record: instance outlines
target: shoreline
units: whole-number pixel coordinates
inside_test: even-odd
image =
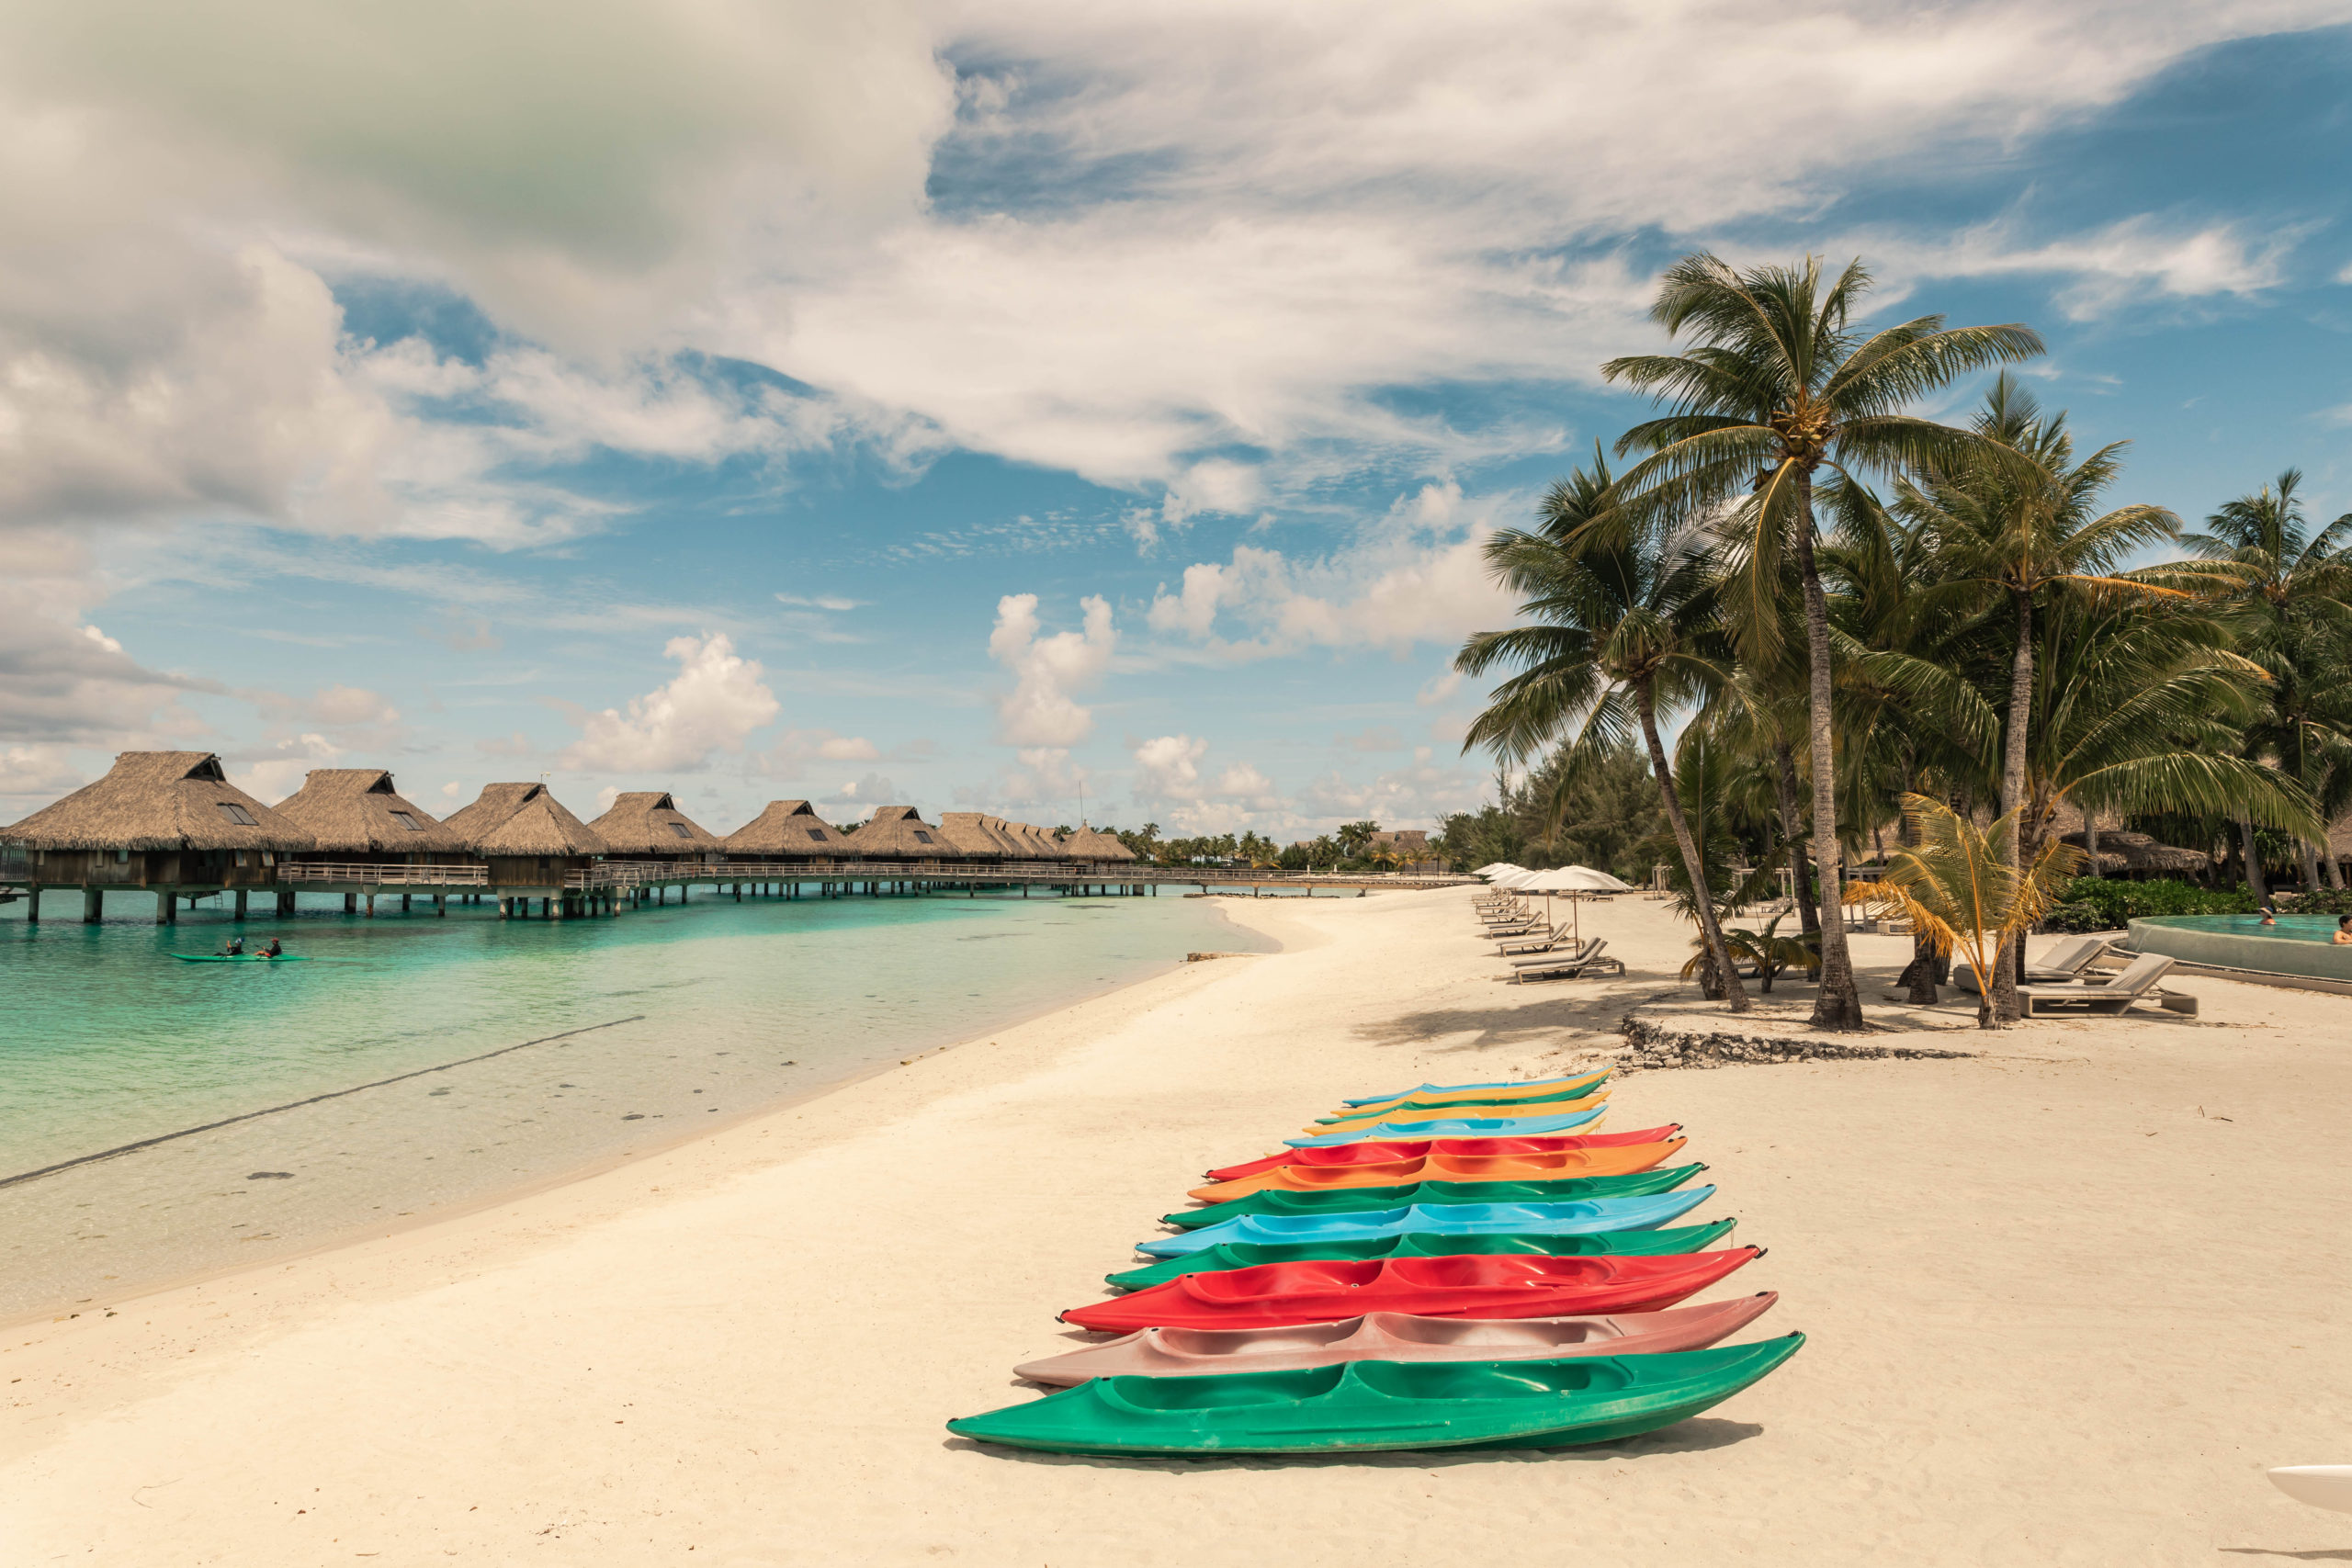
[[[1184,970],[1201,960],[1188,953],[1146,973],[1022,1011],[991,1028],[924,1044],[913,1056],[872,1062],[751,1110],[722,1116],[707,1126],[692,1125],[641,1147],[601,1155],[580,1163],[387,1221],[337,1226],[266,1258],[141,1279],[123,1291],[66,1300],[0,1316],[0,1336],[36,1324],[69,1322],[90,1312],[104,1315],[152,1297],[198,1285],[226,1281],[382,1239],[390,1239],[560,1190],[767,1119],[784,1115],[927,1058],[972,1044],[986,1035],[1005,1033]],[[1214,953],[1207,957],[1272,956],[1283,950],[1269,931],[1259,933],[1277,944],[1266,953]],[[380,1085],[370,1085],[334,1093],[370,1092]],[[136,1157],[137,1150],[116,1157]]]
[[[27,1326],[0,1343],[0,1535],[25,1556],[297,1568],[347,1557],[510,1562],[549,1546],[563,1562],[1132,1564],[1136,1568],[1355,1564],[1409,1533],[1490,1558],[1523,1553],[1530,1524],[1570,1518],[1581,1553],[1630,1568],[1679,1568],[1692,1561],[1874,1566],[1888,1562],[2210,1564],[2217,1551],[2320,1554],[2336,1546],[2328,1517],[2278,1495],[2261,1468],[2337,1459],[2352,1369],[2335,1230],[2352,1181],[2333,1108],[2352,1092],[2352,1053],[2311,997],[2200,981],[2201,1021],[2074,1021],[1995,1033],[1984,1055],[1625,1073],[1612,1089],[1612,1126],[1686,1125],[1714,1195],[1696,1217],[1737,1220],[1737,1242],[1770,1249],[1710,1295],[1780,1292],[1748,1337],[1810,1336],[1789,1367],[1698,1419],[1626,1442],[1545,1452],[1112,1461],[1010,1453],[948,1438],[943,1421],[1036,1396],[1010,1369],[1085,1339],[1053,1315],[1087,1300],[1204,1168],[1256,1154],[1344,1095],[1533,1075],[1608,1046],[1631,998],[1665,989],[1689,942],[1656,906],[1618,905],[1603,918],[1626,982],[1510,987],[1453,890],[1347,901],[1261,900],[1245,921],[1284,941],[1273,962],[1190,964],[775,1114],[484,1213],[146,1299],[116,1316]],[[1860,938],[1866,1000],[1889,986],[1908,942]],[[1183,1528],[1161,1528],[1181,1485]]]

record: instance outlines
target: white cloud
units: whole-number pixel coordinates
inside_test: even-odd
[[[1082,599],[1083,629],[1042,636],[1036,594],[1019,594],[1001,597],[989,644],[990,658],[1015,676],[1015,686],[999,701],[999,739],[1015,746],[1065,748],[1083,739],[1091,731],[1091,714],[1073,695],[1093,687],[1107,671],[1118,642],[1110,604],[1099,596]]]
[[[1898,285],[1905,274],[1927,276],[2051,276],[2070,279],[2055,295],[2058,305],[2071,320],[2092,320],[2152,296],[2188,299],[2256,294],[2283,282],[2285,257],[2305,231],[2290,229],[2251,239],[2228,223],[2185,228],[2143,215],[2080,234],[2037,242],[2023,236],[2013,220],[2004,219],[1965,229],[1946,239],[1925,242],[1902,234],[1874,235],[1855,241],[1852,246],[1875,259]]]
[[[777,781],[801,778],[810,761],[872,761],[884,760],[883,750],[865,737],[842,736],[830,729],[789,729],[756,761],[759,774]],[[919,743],[915,750],[900,749],[892,758],[899,761],[929,750],[927,744]]]
[[[1365,540],[1317,561],[1295,562],[1277,550],[1237,544],[1227,563],[1197,563],[1186,569],[1177,592],[1157,593],[1146,618],[1154,630],[1186,637],[1225,660],[1262,658],[1315,647],[1403,649],[1418,642],[1454,643],[1471,631],[1510,623],[1515,605],[1489,577],[1482,549],[1498,508],[1520,504],[1520,497],[1464,498],[1457,485],[1433,483],[1398,501]],[[1220,619],[1232,625],[1232,636],[1219,632]]]
[[[831,795],[819,797],[816,804],[836,807],[833,817],[847,816],[855,820],[863,820],[876,809],[887,806],[910,804],[893,781],[876,773],[870,772],[858,778],[845,783]]]
[[[311,769],[335,765],[347,752],[320,733],[311,732],[285,739],[263,750],[242,750],[224,758],[232,783],[266,803],[273,805],[298,791]]]
[[[119,750],[200,729],[193,716],[175,703],[181,694],[222,692],[220,682],[147,668],[85,615],[86,607],[104,593],[85,546],[56,529],[0,531],[0,744],[28,748],[92,747]],[[59,765],[53,750],[29,750],[17,767],[51,774]]]
[[[1449,699],[1460,687],[1464,678],[1459,671],[1449,669],[1437,675],[1420,688],[1415,698],[1417,705],[1425,706],[1436,705]]]
[[[736,655],[730,639],[719,633],[704,637],[682,637],[670,640],[663,653],[682,666],[678,676],[648,695],[629,700],[626,716],[614,708],[585,717],[581,739],[562,754],[566,768],[628,773],[691,771],[705,766],[715,750],[741,751],[749,734],[773,721],[781,708],[763,681],[760,664]]]
[[[1220,770],[1213,778],[1204,776],[1201,766],[1210,745],[1206,739],[1180,734],[1148,739],[1133,747],[1131,793],[1138,806],[1180,808],[1175,819],[1180,825],[1195,824],[1219,816],[1249,821],[1253,815],[1278,811],[1284,806],[1276,785],[1251,763],[1236,763]]]
[[[280,693],[264,691],[253,694],[257,710],[266,718],[298,720],[335,727],[398,722],[401,715],[379,693],[339,683],[316,690],[306,698],[295,698]]]

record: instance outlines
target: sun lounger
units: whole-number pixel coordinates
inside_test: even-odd
[[[2137,956],[2125,968],[2105,983],[2020,986],[2019,994],[2025,1016],[2034,1017],[2069,1010],[2120,1014],[2142,999],[2154,999],[2167,1010],[2196,1016],[2197,998],[2188,995],[2160,990],[2158,981],[2174,967],[2175,960],[2167,955],[2149,953]]]
[[[2030,961],[2025,973],[2025,983],[2055,986],[2081,980],[2089,964],[2109,947],[2108,938],[2094,936],[2073,936],[2057,942],[2037,961]],[[1980,988],[1973,968],[1964,958],[1953,964],[1951,981],[1957,988],[1975,994]]]
[[[1499,942],[1498,950],[1499,955],[1539,954],[1574,945],[1574,938],[1551,927],[1539,927],[1530,931],[1509,936]]]
[[[1587,973],[1624,974],[1623,961],[1600,955],[1607,940],[1595,937],[1575,952],[1563,952],[1513,960],[1511,979],[1514,984],[1535,979],[1580,977]]]

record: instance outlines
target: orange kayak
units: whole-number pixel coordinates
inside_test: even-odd
[[[1344,1120],[1357,1120],[1368,1114],[1382,1115],[1396,1110],[1440,1106],[1501,1105],[1524,1100],[1568,1098],[1600,1082],[1610,1075],[1608,1068],[1573,1077],[1547,1079],[1508,1086],[1464,1086],[1459,1089],[1430,1086],[1378,1100],[1346,1102],[1337,1115]]]
[[[1377,1125],[1412,1122],[1424,1119],[1475,1118],[1482,1122],[1532,1121],[1570,1112],[1597,1109],[1606,1102],[1612,1090],[1603,1086],[1566,1103],[1538,1103],[1454,1109],[1396,1107],[1374,1115],[1311,1123],[1301,1131],[1309,1135],[1346,1134]]]
[[[1350,1167],[1291,1164],[1194,1189],[1187,1195],[1206,1203],[1228,1201],[1260,1190],[1309,1191],[1398,1185],[1424,1180],[1475,1181],[1537,1180],[1636,1174],[1665,1163],[1688,1145],[1685,1137],[1642,1145],[1509,1155],[1453,1155],[1435,1153],[1415,1158]]]

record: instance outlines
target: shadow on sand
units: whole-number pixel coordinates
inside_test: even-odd
[[[1471,1464],[1546,1464],[1613,1461],[1660,1454],[1699,1452],[1724,1448],[1762,1434],[1763,1427],[1750,1423],[1700,1417],[1639,1438],[1567,1449],[1417,1450],[1353,1454],[1114,1457],[1054,1453],[997,1446],[957,1437],[944,1439],[943,1448],[983,1453],[996,1459],[1053,1466],[1075,1465],[1114,1469],[1193,1472],[1203,1468],[1257,1470],[1342,1466],[1430,1471]]]

